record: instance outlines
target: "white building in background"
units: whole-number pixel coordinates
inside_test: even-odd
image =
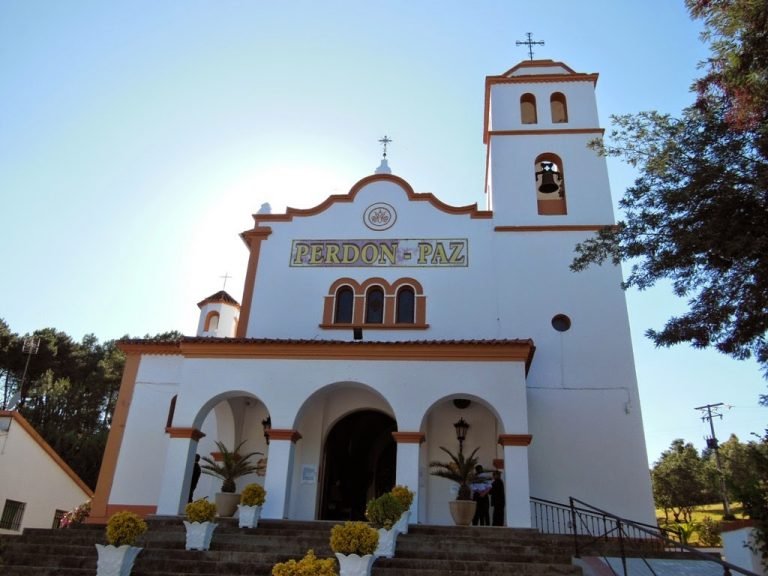
[[[504,470],[508,526],[531,526],[530,496],[566,503],[570,495],[625,517],[653,523],[654,514],[621,269],[606,264],[577,274],[569,270],[576,244],[614,221],[606,161],[587,148],[588,140],[601,136],[595,98],[596,74],[579,74],[560,62],[532,59],[485,81],[484,139],[487,146],[486,208],[448,206],[431,194],[416,193],[405,179],[391,174],[385,159],[375,173],[311,209],[261,210],[242,237],[250,254],[241,304],[223,291],[202,301],[198,333],[179,342],[125,341],[121,346],[128,358],[94,503],[93,519],[105,519],[118,508],[144,513],[178,514],[187,501],[194,454],[211,454],[216,440],[268,455],[266,477],[241,480],[263,482],[268,492],[263,517],[299,519],[360,518],[367,500],[399,483],[416,491],[413,522],[451,524],[447,502],[455,497],[455,485],[429,474],[429,461],[446,459],[441,446],[458,451],[454,423],[463,418],[469,425],[464,452],[477,448],[482,466]],[[194,495],[213,495],[219,486],[208,477]]]
[[[27,528],[45,528],[58,527],[60,518],[67,512],[93,498],[93,492],[45,441],[26,419],[17,411],[0,411],[0,507],[0,534],[17,534]]]

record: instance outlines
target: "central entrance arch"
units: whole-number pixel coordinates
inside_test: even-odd
[[[349,414],[337,422],[328,433],[323,452],[323,478],[319,520],[364,520],[365,508],[368,501],[392,489],[395,485],[396,463],[396,444],[391,433],[397,430],[395,420],[382,412],[371,410],[361,410]]]

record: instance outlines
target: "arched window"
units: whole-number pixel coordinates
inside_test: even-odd
[[[215,311],[210,311],[206,317],[204,332],[212,332],[218,329],[220,314]]]
[[[414,289],[409,286],[404,286],[397,292],[396,305],[396,323],[414,323],[415,299]]]
[[[521,121],[524,124],[536,124],[537,122],[536,100],[534,94],[527,93],[522,95],[520,99]]]
[[[565,95],[559,92],[554,92],[550,98],[551,118],[553,123],[567,123],[568,119],[566,99]]]
[[[353,318],[354,292],[349,286],[343,286],[338,289],[336,293],[335,304],[334,323],[351,323]]]
[[[375,286],[368,289],[366,293],[365,318],[365,322],[371,324],[379,324],[383,323],[384,309],[384,293],[381,287]]]
[[[565,186],[565,180],[562,167],[562,162],[556,154],[546,153],[538,156],[535,162],[535,171],[538,214],[543,215],[566,215]]]

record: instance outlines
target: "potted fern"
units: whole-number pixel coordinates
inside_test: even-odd
[[[252,483],[245,486],[240,497],[240,504],[238,505],[239,515],[239,528],[256,528],[260,517],[261,507],[265,500],[266,492],[262,486],[256,483]]]
[[[378,546],[374,552],[374,556],[390,558],[394,556],[396,540],[398,532],[396,526],[404,511],[401,502],[390,493],[385,493],[379,497],[370,501],[366,508],[366,517],[373,528],[378,530],[379,538]]]
[[[216,514],[216,507],[214,503],[210,502],[207,499],[203,498],[190,503],[186,505],[185,512],[187,519],[183,521],[186,531],[186,550],[208,550],[217,524],[213,522]]]
[[[107,524],[106,534],[108,545],[95,544],[98,556],[97,565],[97,576],[129,576],[136,558],[143,548],[134,546],[136,541],[147,529],[147,524],[142,518],[133,512],[121,511],[112,515]]]
[[[365,522],[346,522],[342,525],[335,525],[331,531],[330,546],[338,560],[340,569],[340,576],[365,576],[370,575],[372,565],[375,559],[374,553],[378,545],[379,533]]]
[[[221,492],[215,495],[218,516],[228,517],[233,515],[240,500],[240,496],[236,494],[236,480],[241,477],[253,473],[258,473],[261,469],[260,464],[253,464],[248,460],[255,455],[263,455],[263,453],[254,451],[247,454],[240,454],[239,449],[244,445],[245,441],[237,445],[231,452],[222,441],[215,441],[221,458],[202,457],[201,469],[203,473],[216,477],[222,480]]]
[[[450,480],[458,484],[458,492],[456,500],[449,502],[451,514],[456,525],[469,526],[475,513],[476,502],[472,500],[471,484],[476,478],[475,468],[479,460],[476,456],[479,446],[466,458],[461,450],[456,455],[443,446],[439,448],[448,454],[450,460],[445,462],[437,461],[430,462],[430,474],[439,477]]]

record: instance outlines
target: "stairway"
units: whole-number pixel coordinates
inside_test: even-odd
[[[520,575],[542,576],[581,575],[581,570],[570,563],[572,544],[568,537],[543,535],[534,530],[502,528],[425,526],[411,526],[409,534],[398,536],[396,555],[392,559],[378,558],[373,567],[372,576],[455,575],[459,576]],[[150,517],[148,521],[149,529],[137,544],[144,548],[134,566],[132,576],[214,576],[269,575],[274,564],[291,558],[300,559],[312,547],[319,558],[333,556],[328,543],[333,522],[309,522],[262,520],[256,529],[238,529],[235,519],[220,519],[209,551],[185,551],[185,531],[179,517]],[[59,530],[27,529],[22,536],[2,536],[0,540],[0,574],[7,576],[94,576],[96,571],[96,551],[93,543],[105,543],[104,526],[87,526]]]

